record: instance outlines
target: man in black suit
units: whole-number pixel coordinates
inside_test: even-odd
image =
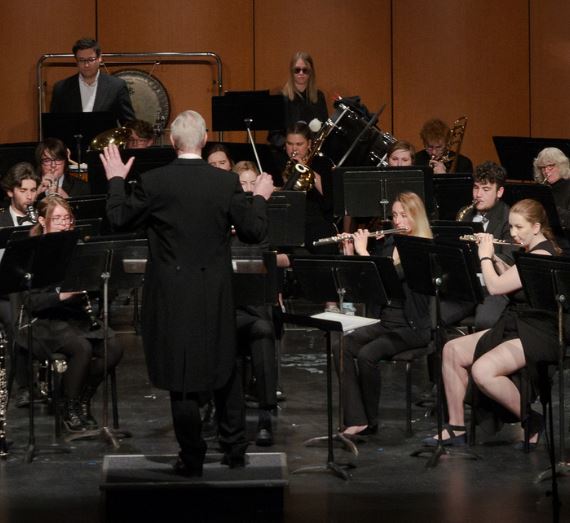
[[[0,210],[0,227],[16,227],[33,224],[32,217],[29,212],[28,208],[34,205],[37,196],[40,179],[36,173],[33,165],[27,162],[20,162],[11,167],[2,180],[2,188],[11,201],[6,208]],[[30,401],[27,370],[25,365],[26,357],[19,350],[14,353],[14,359],[12,363],[15,369],[15,378],[17,386],[15,401],[16,408],[28,406]],[[13,341],[13,317],[10,302],[8,296],[0,296],[0,322],[4,326],[9,342]],[[2,254],[5,249],[1,249]]]
[[[121,125],[135,118],[135,116],[126,82],[119,78],[106,74],[101,74],[99,70],[102,61],[100,45],[95,39],[84,38],[77,41],[72,48],[79,70],[78,74],[58,82],[54,86],[50,110],[52,113],[85,112],[111,112],[115,118]]]
[[[501,166],[492,161],[488,161],[476,166],[473,176],[472,208],[465,211],[462,221],[471,222],[481,222],[484,232],[493,234],[494,238],[508,242],[512,240],[508,221],[510,209],[508,205],[501,200],[507,175],[506,170]],[[480,330],[490,328],[494,325],[508,303],[507,296],[493,296],[486,294],[484,301],[475,308],[475,329]],[[446,302],[442,309],[446,323],[454,323],[472,313],[473,306],[468,306],[468,311],[459,312],[455,302]],[[509,246],[498,246],[495,250],[496,263],[501,263],[506,266],[510,266],[515,262],[512,254],[513,248]]]
[[[245,406],[236,364],[236,323],[232,292],[232,271],[230,251],[231,225],[235,227],[240,239],[250,242],[260,242],[267,234],[266,201],[274,191],[271,176],[264,173],[258,177],[252,200],[248,201],[236,174],[209,166],[200,156],[207,139],[205,121],[195,111],[184,111],[171,123],[171,141],[179,157],[169,165],[143,173],[131,194],[126,196],[124,181],[133,162],[133,157],[124,164],[115,145],[106,146],[101,156],[109,183],[108,218],[115,227],[142,225],[146,230],[149,242],[149,258],[146,268],[142,317],[144,349],[151,383],[170,392],[174,429],[181,450],[174,470],[183,475],[196,476],[202,475],[202,467],[207,446],[201,435],[200,400],[209,392],[213,392],[218,416],[219,442],[224,453],[223,463],[233,467],[244,465],[247,442],[245,431]]]

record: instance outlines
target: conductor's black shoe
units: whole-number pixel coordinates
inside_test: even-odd
[[[256,437],[255,444],[261,447],[268,447],[273,445],[273,435],[271,429],[262,428],[257,431]]]
[[[245,454],[237,454],[225,453],[221,461],[221,465],[227,465],[230,469],[237,468],[242,468],[246,466],[246,458]]]
[[[198,465],[190,466],[185,463],[179,456],[177,460],[173,466],[174,472],[178,475],[186,477],[202,477],[203,473],[203,465]]]

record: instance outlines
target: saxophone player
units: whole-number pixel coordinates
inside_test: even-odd
[[[473,186],[472,191],[473,203],[462,213],[461,221],[472,222],[481,222],[484,232],[492,234],[495,239],[507,241],[511,241],[508,219],[510,208],[502,199],[507,173],[503,167],[492,161],[488,161],[476,166],[473,176]],[[509,301],[503,296],[496,296],[486,295],[483,303],[478,305],[473,312],[471,304],[465,309],[457,302],[444,302],[442,310],[446,323],[454,324],[470,314],[475,313],[475,329],[479,330],[492,327]],[[498,270],[504,270],[513,264],[512,247],[502,246],[496,249],[493,261]]]

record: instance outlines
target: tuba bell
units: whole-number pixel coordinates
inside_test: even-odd
[[[131,130],[124,127],[117,128],[114,128],[103,132],[97,135],[90,143],[90,150],[95,151],[102,152],[105,147],[111,144],[115,144],[119,147],[124,147],[131,135]]]

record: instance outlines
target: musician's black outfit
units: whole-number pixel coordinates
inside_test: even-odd
[[[485,293],[484,301],[475,307],[471,304],[445,301],[442,302],[442,317],[445,325],[454,325],[469,315],[474,314],[474,326],[477,331],[491,328],[496,322],[508,304],[508,297],[501,295],[491,295]],[[492,208],[481,215],[475,210],[470,210],[465,214],[463,221],[469,222],[482,221],[485,232],[492,234],[498,240],[511,241],[508,218],[509,218],[510,207],[500,199]],[[511,266],[514,262],[513,253],[514,248],[510,246],[497,246],[495,251],[498,256]]]
[[[180,446],[180,457],[189,474],[200,475],[207,446],[201,435],[200,402],[210,392],[214,393],[218,419],[219,442],[225,455],[223,460],[231,466],[243,464],[247,445],[245,430],[245,409],[240,378],[236,365],[236,325],[232,291],[232,269],[230,251],[230,231],[233,224],[241,240],[256,243],[267,235],[266,202],[261,196],[254,196],[250,202],[243,191],[237,174],[212,167],[195,155],[184,155],[166,166],[143,173],[131,193],[126,196],[124,180],[116,176],[109,181],[108,218],[114,226],[145,227],[149,242],[149,259],[146,266],[142,315],[143,343],[150,379],[156,387],[170,391],[174,430]]]
[[[562,227],[567,229],[570,228],[570,179],[560,179],[551,185],[552,194],[556,208]]]
[[[520,338],[524,352],[529,378],[534,394],[539,393],[541,385],[539,367],[547,363],[554,363],[558,360],[559,348],[558,342],[557,317],[556,313],[532,309],[526,301],[523,288],[509,296],[509,304],[493,328],[484,334],[480,339],[477,344],[474,356],[474,361],[505,341]],[[485,396],[479,395],[476,406],[480,409],[493,412],[506,421],[512,421],[512,415],[503,408]],[[544,250],[553,255],[557,255],[553,243],[547,240],[535,246],[530,252],[537,250]]]
[[[405,297],[403,301],[393,300],[391,304],[382,309],[379,316],[381,322],[356,330],[344,337],[344,350],[342,383],[343,391],[344,421],[345,426],[368,425],[368,431],[374,432],[378,425],[378,407],[381,389],[381,381],[379,362],[407,350],[426,346],[431,338],[431,330],[430,297],[413,292],[408,287],[404,279],[401,266],[397,264],[396,269],[400,277]],[[387,238],[384,245],[376,248],[375,255],[391,256],[394,248],[393,238]],[[338,347],[335,347],[335,356],[338,370]]]
[[[89,413],[89,403],[97,388],[104,378],[104,332],[100,324],[86,312],[83,299],[80,295],[61,301],[57,288],[46,288],[17,296],[15,306],[20,305],[26,302],[35,320],[32,325],[33,343],[33,351],[37,358],[46,360],[46,353],[63,353],[67,358],[67,369],[63,374],[62,380],[65,402],[64,423],[69,430],[76,431],[97,426]],[[118,364],[124,351],[111,330],[108,337],[107,352],[107,370],[112,369]],[[21,326],[16,339],[18,346],[28,350],[28,329]],[[27,319],[23,325],[28,325]]]
[[[455,170],[456,173],[473,173],[473,164],[471,160],[467,157],[461,154],[459,154],[456,165]],[[415,156],[415,165],[426,166],[430,163],[432,156],[427,150],[423,149],[418,152]],[[445,164],[448,169],[453,158],[453,152],[450,156],[450,162]]]

